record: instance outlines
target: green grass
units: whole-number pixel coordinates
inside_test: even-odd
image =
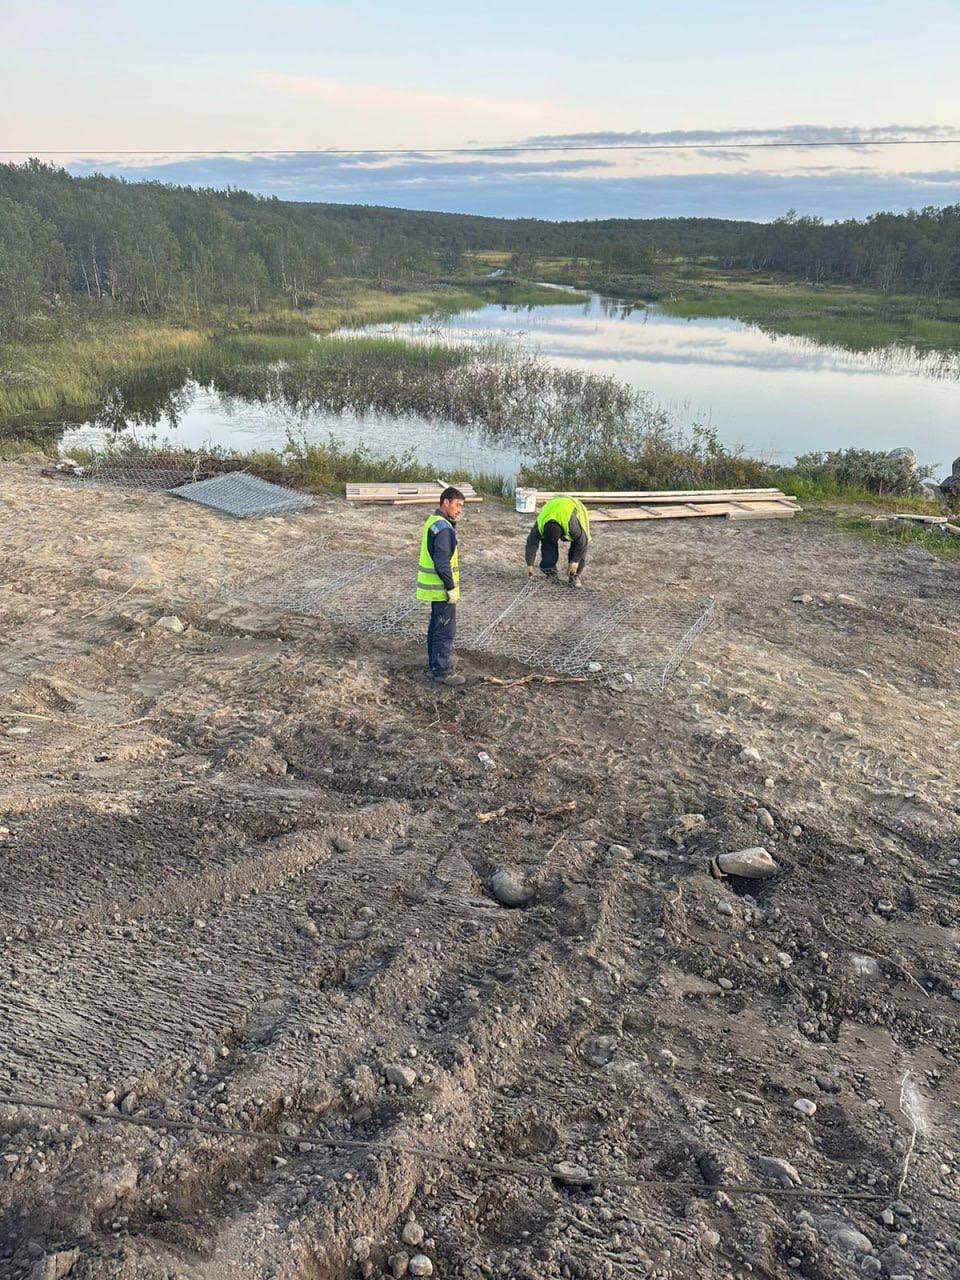
[[[245,364],[297,363],[320,358],[325,349],[316,346],[317,337],[341,328],[408,321],[426,314],[451,314],[501,300],[521,307],[561,301],[555,290],[485,288],[464,290],[443,286],[392,291],[374,289],[358,282],[340,282],[332,293],[308,309],[298,311],[274,305],[255,315],[221,308],[197,320],[190,317],[152,319],[79,302],[36,318],[26,339],[0,346],[0,427],[58,421],[80,421],[90,416],[116,387],[176,386],[190,376],[209,382],[224,368]]]
[[[107,449],[93,450],[71,449],[71,460],[89,467],[99,460],[120,463],[132,459],[160,461],[166,460],[204,476],[231,470],[244,469],[267,480],[284,484],[309,493],[342,493],[347,482],[408,482],[429,480],[436,475],[436,465],[420,461],[411,453],[378,455],[363,445],[349,446],[332,439],[318,442],[292,437],[281,450],[182,449],[145,446],[127,438],[121,439]],[[512,489],[506,478],[496,473],[455,469],[444,473],[449,482],[469,481],[479,493],[498,498],[507,497]],[[37,449],[34,442],[28,451]]]
[[[922,514],[939,514],[939,507],[922,496],[910,494],[879,493],[861,485],[838,482],[829,478],[807,476],[791,468],[775,468],[766,473],[772,484],[795,496],[802,502],[812,504],[841,503],[870,507],[879,510],[892,510]]]
[[[410,451],[397,455],[378,455],[363,445],[347,446],[335,440],[318,442],[292,438],[280,452],[262,451],[232,456],[240,459],[255,472],[267,478],[282,478],[284,482],[304,491],[318,493],[342,492],[346,483],[424,481],[436,476],[436,465],[419,461]],[[469,481],[478,492],[497,497],[504,497],[509,488],[504,476],[488,472],[472,472],[456,469],[444,472],[444,478],[453,483]]]
[[[936,555],[952,558],[960,558],[960,535],[941,533],[920,525],[877,522],[865,516],[840,516],[837,523],[843,530],[868,541],[875,546],[885,547],[906,546],[918,546]]]
[[[960,297],[937,301],[910,295],[892,295],[873,289],[830,284],[821,286],[745,269],[726,270],[707,260],[656,261],[648,273],[612,274],[593,259],[538,258],[535,269],[539,278],[637,301],[655,301],[666,313],[685,318],[734,317],[774,331],[863,352],[893,345],[914,346],[923,351],[960,351]],[[476,254],[474,259],[488,267],[503,265],[496,254]]]
[[[55,444],[41,437],[17,435],[9,437],[0,436],[0,461],[11,461],[32,456],[39,453],[49,455],[55,452]]]
[[[766,282],[747,284],[702,283],[694,293],[684,294],[684,285],[678,281],[678,296],[661,301],[662,310],[679,317],[716,317],[731,316],[781,332],[855,350],[869,350],[897,344],[915,346],[923,350],[960,350],[960,301],[954,299],[938,304],[911,297],[890,296],[874,291],[835,286],[815,287],[798,283]]]
[[[311,493],[341,493],[347,482],[408,482],[433,478],[437,465],[419,459],[411,452],[381,455],[362,445],[346,445],[333,438],[318,442],[292,436],[282,450],[233,451],[224,449],[196,450],[146,446],[125,438],[97,453],[71,450],[72,459],[90,466],[98,456],[119,461],[132,456],[192,463],[203,460],[205,473],[243,468],[268,479]],[[918,497],[876,494],[860,486],[809,478],[730,456],[723,463],[714,457],[708,467],[677,447],[669,450],[660,444],[647,455],[648,469],[640,473],[633,458],[630,487],[646,489],[673,488],[778,487],[796,496],[804,505],[939,514],[938,507]],[[545,488],[577,489],[626,487],[612,484],[608,472],[599,473],[594,469],[583,471],[572,469],[561,483],[552,473],[525,467],[519,479],[522,484]],[[494,498],[510,498],[514,483],[502,474],[473,470],[447,470],[444,477],[452,482],[469,481],[478,492]],[[0,458],[13,458],[38,451],[38,438],[21,437],[2,443]],[[857,530],[874,528],[869,517],[858,511],[841,517],[846,526]],[[938,535],[924,535],[913,526],[895,526],[903,541],[938,540]]]
[[[573,454],[563,453],[522,468],[517,482],[522,486],[563,490],[630,490],[748,488],[778,488],[807,505],[854,506],[883,511],[908,511],[923,514],[940,514],[940,508],[919,494],[897,493],[839,479],[833,475],[775,466],[724,448],[710,431],[696,427],[691,439],[676,437],[667,432],[651,431],[638,438],[630,449],[615,447],[586,448]]]

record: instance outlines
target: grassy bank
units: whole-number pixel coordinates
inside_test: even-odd
[[[166,446],[157,448],[122,439],[110,449],[95,451],[71,449],[71,461],[94,470],[100,465],[118,477],[125,471],[160,469],[200,478],[242,469],[269,481],[314,494],[342,494],[347,482],[419,482],[436,476],[436,465],[419,461],[413,453],[379,455],[362,445],[349,447],[335,440],[311,441],[293,438],[280,450],[177,449]],[[496,473],[455,469],[444,472],[444,478],[452,483],[469,480],[477,491],[496,498],[508,498],[513,488],[507,477]],[[0,460],[36,456],[36,444],[24,438],[0,443]]]
[[[919,547],[933,554],[960,560],[960,526],[957,533],[942,532],[920,525],[879,521],[862,515],[847,515],[838,517],[838,524],[848,533],[866,540],[877,546],[890,548],[898,546]]]
[[[803,337],[818,342],[863,352],[897,344],[914,346],[923,351],[960,352],[960,297],[935,300],[912,295],[887,294],[878,290],[830,284],[817,285],[762,272],[720,268],[711,260],[656,260],[645,272],[613,272],[594,259],[537,258],[534,269],[540,279],[598,292],[640,304],[653,302],[674,316],[691,318],[734,317],[779,333]],[[509,254],[474,254],[477,265],[492,269],[509,262]]]
[[[190,401],[184,386],[191,378],[245,402],[281,405],[296,415],[378,413],[395,417],[399,442],[407,416],[462,428],[535,459],[521,470],[518,483],[550,489],[667,489],[776,486],[807,503],[935,512],[918,493],[914,475],[883,452],[848,450],[802,457],[785,469],[726,448],[704,427],[685,432],[649,397],[614,378],[555,367],[534,352],[438,340],[430,333],[424,341],[360,332],[361,326],[480,306],[491,299],[520,306],[569,301],[569,295],[517,285],[505,293],[501,286],[372,289],[356,283],[343,285],[305,310],[269,309],[255,314],[222,311],[198,324],[160,321],[78,306],[47,317],[20,347],[7,347],[0,366],[0,456],[14,457],[41,448],[55,453],[56,429],[71,421],[94,421],[105,428],[175,422]],[[347,480],[424,478],[436,469],[403,452],[387,457],[341,444],[292,442],[281,453],[205,454],[224,467],[244,465],[310,492],[336,492]],[[503,492],[503,477],[468,476],[488,492]],[[736,288],[747,299],[764,294],[740,281]],[[355,327],[358,333],[332,335],[331,330]]]
[[[695,449],[661,439],[648,445],[643,465],[634,456],[629,467],[622,461],[620,475],[628,474],[633,489],[674,488],[779,487],[806,505],[837,509],[847,528],[907,542],[944,542],[943,536],[927,534],[921,527],[873,525],[865,512],[904,511],[938,515],[940,507],[917,495],[877,493],[862,485],[845,483],[793,469],[773,468],[733,455],[705,457]],[[362,446],[348,446],[334,440],[316,442],[292,437],[281,450],[181,450],[143,446],[125,439],[100,455],[73,450],[70,457],[88,467],[101,459],[122,468],[124,463],[160,463],[200,476],[241,469],[307,493],[342,494],[345,483],[371,481],[422,481],[437,475],[436,464],[418,459],[412,451],[382,455]],[[586,457],[582,468],[570,467],[561,477],[547,466],[524,468],[517,480],[524,485],[556,490],[615,488],[609,471],[597,471],[597,458]],[[508,499],[513,494],[514,479],[499,474],[457,468],[443,475],[449,481],[469,480],[477,490],[489,496]],[[0,442],[0,459],[36,455],[37,444],[27,437]]]
[[[713,317],[732,316],[777,332],[804,337],[818,342],[863,351],[893,345],[909,345],[925,351],[939,350],[960,351],[960,300],[952,299],[937,303],[912,297],[889,295],[837,285],[819,286],[761,278],[752,281],[726,280],[706,272],[692,289],[687,282],[677,280],[675,296],[664,299],[660,305],[670,314],[682,317]]]
[[[153,319],[78,302],[35,318],[25,339],[0,347],[0,428],[33,423],[85,420],[118,388],[174,386],[189,377],[211,381],[219,371],[243,364],[270,364],[280,361],[299,362],[313,356],[314,337],[340,328],[409,321],[430,313],[449,314],[497,302],[520,307],[558,303],[558,292],[525,284],[464,289],[447,286],[376,289],[361,283],[340,282],[329,294],[301,311],[275,305],[257,313],[223,309],[194,320],[186,316]]]

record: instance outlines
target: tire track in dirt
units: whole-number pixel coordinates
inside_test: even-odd
[[[613,530],[596,549],[595,588],[652,597],[667,590],[727,596],[726,620],[693,651],[678,682],[658,701],[613,697],[601,687],[469,687],[458,700],[420,683],[414,653],[223,603],[222,589],[329,520],[241,528],[149,496],[54,494],[0,470],[0,490],[28,514],[37,550],[24,560],[16,626],[56,640],[37,610],[102,611],[82,625],[104,646],[121,639],[127,660],[53,656],[51,676],[23,686],[24,708],[83,724],[38,726],[4,756],[7,840],[0,848],[6,926],[20,916],[45,927],[3,946],[4,997],[37,1010],[25,1042],[0,1055],[22,1089],[60,1059],[81,1100],[137,1093],[134,1109],[248,1127],[407,1142],[446,1154],[575,1161],[599,1170],[697,1181],[723,1168],[756,1180],[761,1155],[792,1160],[806,1184],[874,1185],[893,1199],[905,1133],[895,1088],[909,1067],[930,1113],[910,1183],[909,1253],[916,1269],[945,1280],[957,1260],[941,1199],[952,1183],[947,1117],[958,1092],[950,991],[955,949],[957,815],[949,801],[952,676],[937,645],[955,575],[793,522],[795,528]],[[354,1276],[364,1268],[354,1242],[367,1236],[377,1277],[410,1205],[431,1236],[438,1272],[459,1279],[538,1280],[791,1274],[835,1280],[845,1263],[780,1201],[646,1189],[558,1186],[549,1179],[382,1152],[284,1150],[242,1139],[162,1134],[0,1111],[0,1218],[11,1276],[27,1277],[37,1259],[26,1248],[80,1250],[70,1280]],[[250,882],[262,855],[306,849],[336,818],[374,807],[400,816],[284,876]],[[704,872],[715,852],[765,842],[784,870],[761,888],[713,881]],[[419,515],[358,512],[335,505],[338,534],[404,551]],[[518,554],[517,521],[487,509],[470,512],[463,531],[500,561]],[[510,865],[537,888],[530,907],[509,913],[485,896],[492,870]],[[156,720],[92,743],[87,714],[156,715]],[[811,589],[862,595],[866,609],[791,606],[789,595]],[[882,1248],[893,1238],[868,1209],[850,1206],[847,1219]],[[575,798],[577,827],[558,845],[559,821],[531,816]],[[386,1088],[383,1063],[408,1062],[419,1076],[410,1090]],[[181,636],[155,637],[149,622],[174,609],[191,625]],[[881,956],[876,978],[854,975],[849,956],[859,948]],[[73,1019],[60,1037],[46,1028],[50,1005]],[[703,828],[674,839],[679,816],[700,813]],[[792,1110],[798,1094],[818,1099],[812,1123]],[[472,677],[509,668],[465,661]],[[739,761],[742,747],[757,744],[760,762]],[[487,825],[474,815],[518,805]],[[56,928],[86,912],[86,930]],[[908,619],[887,634],[890,610]]]

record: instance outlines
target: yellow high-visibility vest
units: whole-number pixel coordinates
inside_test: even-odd
[[[588,541],[591,541],[589,514],[587,508],[580,500],[564,495],[558,495],[545,503],[537,518],[537,527],[542,537],[547,522],[554,521],[561,526],[563,541],[571,541],[570,526],[570,518],[575,513]]]
[[[447,589],[436,570],[428,549],[428,533],[438,523],[451,523],[443,516],[435,512],[427,517],[422,530],[420,553],[417,580],[416,598],[421,601],[440,602],[447,600]],[[459,586],[458,547],[455,547],[451,559],[451,568],[455,588]]]

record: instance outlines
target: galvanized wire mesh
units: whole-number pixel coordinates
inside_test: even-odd
[[[307,509],[313,505],[313,501],[308,495],[265,481],[241,471],[236,471],[185,484],[169,490],[172,495],[238,518],[262,517]]]
[[[159,447],[130,438],[109,439],[102,430],[73,432],[65,448],[65,456],[55,469],[67,479],[88,483],[165,492],[240,518],[281,514],[306,509],[314,504],[310,496],[249,474],[238,460],[217,453],[179,449],[174,445]]]
[[[166,490],[215,475],[231,468],[224,461],[204,452],[179,449],[174,446],[159,449],[152,443],[141,443],[128,437],[117,439],[100,429],[72,431],[60,449],[66,461],[77,464],[64,471],[65,477],[86,483],[151,490]]]
[[[464,566],[461,581],[462,596],[457,619],[457,647],[516,662],[537,672],[596,677],[622,690],[654,691],[663,689],[687,651],[714,616],[713,602],[652,598],[628,600],[612,599],[587,586],[579,590],[538,577],[518,583],[515,576]],[[415,575],[409,556],[376,558],[318,543],[303,547],[294,561],[242,588],[243,597],[271,609],[318,617],[345,628],[422,643],[426,627],[427,607],[414,599]]]

